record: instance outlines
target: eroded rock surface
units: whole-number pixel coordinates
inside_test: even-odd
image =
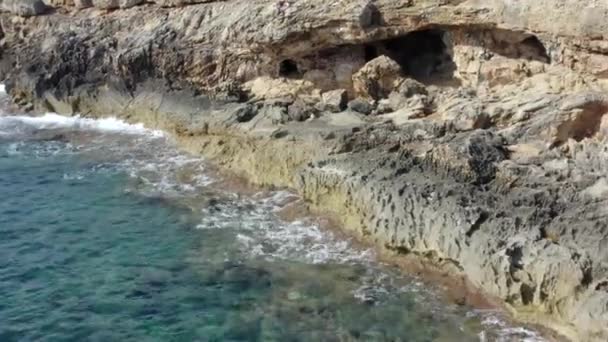
[[[64,1],[51,1],[52,11],[35,10],[35,0],[25,7],[4,0],[0,16],[2,57],[0,72],[14,101],[25,109],[94,116],[112,115],[171,131],[186,148],[209,156],[222,166],[239,171],[258,184],[295,187],[313,207],[338,213],[347,229],[395,253],[418,255],[452,272],[466,275],[473,284],[510,305],[520,318],[550,326],[575,341],[608,341],[608,180],[608,94],[608,4],[599,0],[483,0],[353,1],[333,0],[252,0]]]

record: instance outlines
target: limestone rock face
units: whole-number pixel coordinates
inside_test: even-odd
[[[5,0],[0,2],[2,48],[0,74],[16,104],[29,110],[91,115],[114,113],[185,136],[209,139],[205,153],[263,185],[279,184],[296,188],[311,204],[341,214],[347,229],[392,251],[423,257],[466,275],[473,285],[500,299],[536,323],[547,325],[577,341],[608,341],[608,225],[606,221],[608,158],[608,3],[603,0],[414,0],[302,0],[281,2],[261,0],[166,0],[146,1],[89,0],[47,0],[57,10],[45,12],[44,2],[33,0]],[[229,145],[231,140],[251,141],[252,146],[235,143],[234,148],[212,148],[213,136]],[[112,11],[72,11],[76,8],[93,7]]]
[[[6,11],[23,17],[27,17],[39,15],[45,13],[47,9],[47,7],[42,0],[3,0],[0,4],[0,8],[4,11]]]

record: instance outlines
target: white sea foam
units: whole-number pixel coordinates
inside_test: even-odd
[[[523,327],[516,327],[509,325],[503,317],[501,313],[493,310],[475,310],[469,312],[467,316],[470,317],[475,317],[480,318],[482,326],[487,330],[479,334],[480,341],[490,341],[488,335],[493,334],[498,335],[490,339],[499,342],[507,342],[515,340],[525,342],[541,342],[546,341],[538,333]]]
[[[23,124],[38,129],[68,129],[105,132],[129,134],[150,134],[156,136],[161,136],[164,134],[160,131],[150,130],[145,128],[142,124],[130,124],[113,117],[97,119],[85,118],[78,116],[69,117],[60,115],[53,113],[47,113],[41,116],[0,116],[0,128],[3,126],[11,126],[17,124]]]

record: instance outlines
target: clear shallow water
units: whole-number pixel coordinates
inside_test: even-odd
[[[391,268],[376,261],[372,251],[363,250],[305,220],[284,223],[275,213],[291,195],[285,192],[269,192],[248,196],[227,191],[209,173],[203,160],[179,153],[162,135],[112,120],[66,119],[51,115],[39,119],[0,116],[0,327],[0,341],[420,341],[539,341],[536,333],[502,323],[499,313],[483,312],[442,302],[433,290]]]

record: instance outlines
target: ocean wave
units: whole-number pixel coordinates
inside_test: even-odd
[[[65,129],[89,131],[94,131],[114,133],[128,134],[160,136],[164,135],[161,131],[146,129],[143,124],[130,124],[113,117],[94,119],[77,116],[69,117],[60,115],[53,113],[47,113],[41,116],[33,116],[15,115],[0,116],[0,131],[5,133],[9,132],[5,128],[18,128],[19,125],[24,125],[32,128],[41,130],[48,129]]]
[[[515,326],[508,324],[502,313],[494,310],[474,310],[467,313],[468,318],[476,318],[481,320],[481,324],[484,329],[479,335],[480,342],[492,341],[501,342],[509,342],[515,340],[525,342],[541,342],[546,341],[538,333],[520,326]]]

